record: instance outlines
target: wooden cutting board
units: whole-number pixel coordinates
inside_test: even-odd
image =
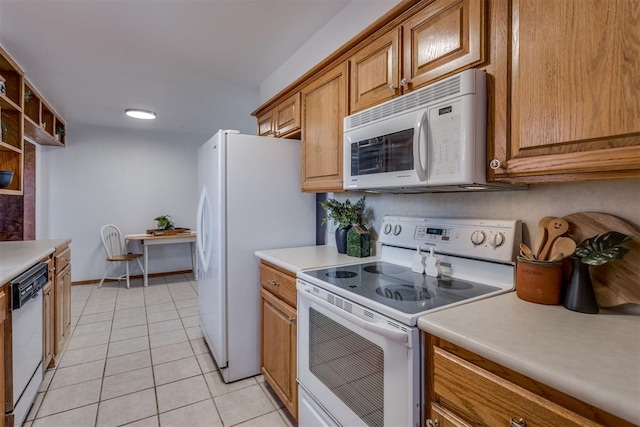
[[[624,244],[630,250],[622,260],[618,260],[599,266],[590,266],[590,273],[599,307],[612,307],[627,303],[640,304],[640,231],[628,222],[618,217],[603,213],[587,212],[571,214],[563,218],[568,221],[570,226],[568,234],[578,245],[584,240],[609,231],[615,231],[633,236],[633,240]]]

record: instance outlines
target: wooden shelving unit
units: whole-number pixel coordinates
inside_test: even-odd
[[[13,180],[8,187],[0,189],[0,194],[22,195],[23,177],[23,131],[24,133],[22,102],[23,96],[23,72],[4,50],[0,46],[0,75],[5,83],[5,93],[0,93],[0,169],[14,172]]]
[[[24,102],[24,136],[30,140],[41,145],[47,145],[65,147],[65,124],[61,117],[49,106],[34,86],[25,79],[24,88],[26,94]]]

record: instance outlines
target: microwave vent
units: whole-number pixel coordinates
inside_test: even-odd
[[[432,104],[442,99],[457,95],[461,92],[461,82],[460,75],[456,75],[442,81],[403,95],[399,97],[345,118],[345,131],[385,118],[401,113]]]

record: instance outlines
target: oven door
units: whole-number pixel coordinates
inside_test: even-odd
[[[298,382],[317,403],[316,408],[325,411],[329,418],[344,426],[380,426],[388,425],[419,426],[420,392],[420,356],[419,335],[417,329],[399,325],[394,321],[331,294],[325,299],[321,295],[327,292],[298,279]],[[325,425],[317,419],[304,420],[300,418],[300,425]]]
[[[427,165],[427,110],[418,110],[399,115],[394,117],[382,119],[362,127],[345,131],[343,149],[344,185],[344,189],[379,189],[395,187],[426,185]]]

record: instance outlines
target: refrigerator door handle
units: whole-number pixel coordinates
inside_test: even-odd
[[[197,211],[197,219],[198,231],[196,235],[198,256],[201,264],[205,273],[208,271],[209,258],[207,255],[209,251],[207,239],[210,233],[209,226],[209,221],[207,221],[205,211],[207,204],[207,191],[206,186],[204,186],[199,201]]]

